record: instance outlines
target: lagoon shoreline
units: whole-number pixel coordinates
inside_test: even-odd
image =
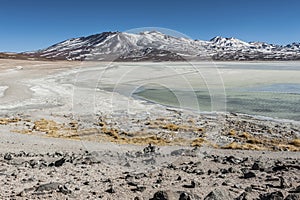
[[[56,62],[42,62],[1,60],[1,85],[8,85],[5,95],[1,99],[0,128],[1,140],[0,144],[1,184],[0,197],[4,199],[36,199],[40,198],[47,199],[67,198],[71,199],[96,198],[113,199],[121,196],[125,199],[147,199],[165,196],[169,199],[179,199],[181,195],[191,199],[211,198],[216,195],[225,199],[258,199],[269,198],[280,195],[286,198],[299,195],[300,176],[299,165],[299,147],[300,124],[296,121],[271,119],[235,113],[196,113],[192,111],[150,103],[121,94],[93,88],[95,83],[99,83],[99,73],[93,76],[95,68],[89,63]],[[114,67],[121,72],[109,71],[104,65],[96,68],[100,71],[101,81],[111,86],[118,80],[116,75],[124,72],[120,66]],[[96,99],[85,104],[90,97]],[[16,67],[22,65],[22,69]],[[129,79],[123,82],[128,83]],[[118,89],[123,89],[122,85]]]

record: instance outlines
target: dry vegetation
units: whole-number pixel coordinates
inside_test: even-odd
[[[25,125],[20,129],[15,128],[14,132],[25,134],[42,134],[48,137],[66,138],[79,140],[90,140],[102,142],[112,142],[122,144],[128,144],[145,145],[149,144],[162,145],[186,145],[196,147],[196,146],[200,147],[204,145],[216,148],[248,150],[267,150],[276,151],[281,150],[296,151],[300,151],[300,139],[296,138],[291,140],[273,137],[269,134],[261,134],[257,135],[239,130],[232,129],[222,134],[231,139],[232,139],[230,143],[219,145],[214,142],[216,141],[209,141],[206,136],[205,128],[197,126],[193,121],[189,120],[185,123],[170,123],[167,119],[161,118],[144,122],[144,127],[139,130],[127,132],[106,122],[104,118],[95,123],[96,126],[91,128],[80,128],[79,122],[73,120],[68,123],[59,123],[53,120],[43,119],[32,121],[27,119],[23,120],[19,118],[0,118],[0,125],[4,125],[15,124],[16,128],[18,124]],[[178,136],[179,132],[182,135],[189,134],[193,134],[196,136],[192,138],[187,138]],[[155,133],[162,133],[169,137],[163,137]]]

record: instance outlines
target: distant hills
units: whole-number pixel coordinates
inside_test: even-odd
[[[63,60],[80,60],[127,61],[172,61],[193,60],[219,60],[223,61],[260,60],[300,60],[300,43],[293,43],[285,46],[270,44],[263,42],[245,42],[235,38],[226,38],[218,36],[208,41],[187,39],[187,38],[170,36],[156,31],[147,31],[136,34],[121,32],[105,32],[89,36],[70,39],[64,41],[53,45],[47,48],[36,51],[17,54],[0,54],[0,58],[32,59]]]

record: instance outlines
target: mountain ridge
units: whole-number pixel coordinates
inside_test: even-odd
[[[177,37],[165,34],[158,31],[148,31],[137,33],[116,32],[105,32],[82,37],[68,39],[45,48],[32,52],[25,52],[20,55],[26,56],[32,59],[71,60],[90,61],[88,60],[107,61],[171,61],[196,60],[220,60],[224,61],[245,60],[300,60],[300,43],[296,42],[286,45],[279,45],[269,44],[265,42],[246,42],[232,37],[228,38],[219,36],[215,37],[208,41],[202,40],[195,40],[183,37]]]

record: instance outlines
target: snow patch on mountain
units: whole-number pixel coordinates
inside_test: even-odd
[[[85,37],[75,38],[70,39],[35,52],[27,53],[33,56],[38,56],[43,58],[54,59],[83,60],[128,60],[136,61],[149,59],[162,61],[165,60],[174,60],[191,59],[195,60],[202,59],[227,60],[296,60],[300,59],[300,43],[294,43],[284,46],[270,44],[263,42],[247,42],[234,38],[226,38],[219,36],[215,37],[208,41],[188,39],[188,38],[171,36],[157,31],[146,31],[140,33],[106,32]]]

